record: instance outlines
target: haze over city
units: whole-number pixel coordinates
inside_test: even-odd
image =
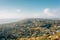
[[[20,19],[21,21],[21,19],[32,18],[60,18],[60,0],[55,1],[57,0],[0,0],[0,19],[18,19],[16,20]]]

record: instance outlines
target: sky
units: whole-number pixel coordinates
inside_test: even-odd
[[[32,18],[60,18],[60,0],[0,0],[0,19],[19,19]]]

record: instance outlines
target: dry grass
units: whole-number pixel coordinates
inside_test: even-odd
[[[46,36],[46,35],[38,37],[34,37],[28,38],[19,38],[16,40],[60,40],[60,32],[59,32],[54,35]]]

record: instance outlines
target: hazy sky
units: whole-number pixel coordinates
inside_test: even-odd
[[[21,19],[28,18],[60,18],[60,0],[0,0],[0,19],[12,19],[17,18]]]

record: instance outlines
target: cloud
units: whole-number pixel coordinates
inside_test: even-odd
[[[45,12],[43,13],[51,17],[57,17],[57,15],[55,13],[58,11],[53,9],[47,8],[45,8],[43,12]]]
[[[21,12],[21,10],[20,9],[16,9],[17,12]]]
[[[6,10],[0,10],[0,19],[7,19],[14,18],[18,18],[18,13],[17,15],[16,11]]]
[[[12,19],[17,18],[21,19],[30,18],[37,18],[42,16],[38,13],[30,13],[32,14],[28,13],[22,13],[20,9],[15,9],[17,10],[0,10],[0,19]]]
[[[20,9],[7,10],[0,10],[0,19],[15,19],[13,18],[17,19],[16,18],[20,19],[31,18],[44,18],[49,17],[47,18],[52,17],[54,18],[57,17],[56,13],[58,13],[58,11],[56,9],[46,8],[45,9],[44,8],[42,12],[35,13],[31,12],[33,13],[27,13],[24,11]],[[60,13],[60,12],[59,12],[59,13]]]
[[[6,10],[2,9],[4,10],[0,10],[0,19],[14,19],[18,18],[19,19],[32,18],[41,18],[43,14],[39,13],[27,13],[24,11],[20,9],[18,9]]]

